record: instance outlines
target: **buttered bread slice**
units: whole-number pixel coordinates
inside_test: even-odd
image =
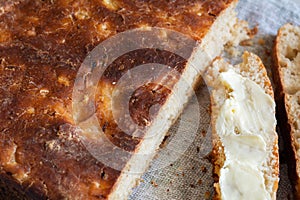
[[[246,51],[243,56],[243,63],[233,66],[220,59],[216,59],[211,68],[209,68],[206,74],[206,78],[208,85],[212,87],[211,95],[212,107],[213,158],[215,181],[216,199],[230,200],[253,199],[275,199],[279,179],[277,134],[275,130],[276,125],[275,112],[275,106],[272,88],[265,69],[259,57]]]

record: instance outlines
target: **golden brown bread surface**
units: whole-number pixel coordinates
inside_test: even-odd
[[[281,133],[284,139],[289,167],[289,174],[294,186],[296,198],[300,198],[300,171],[299,150],[300,140],[299,142],[300,134],[300,63],[300,27],[290,24],[284,24],[278,31],[274,48],[274,63],[273,74],[276,87],[277,115]]]
[[[259,57],[246,51],[243,56],[243,62],[237,65],[232,66],[220,59],[216,59],[213,63],[212,67],[207,70],[205,79],[210,87],[212,87],[211,97],[212,121],[211,119],[212,129],[213,148],[212,155],[212,161],[214,165],[214,185],[216,193],[214,199],[238,199],[243,198],[247,199],[251,196],[253,199],[257,189],[261,185],[251,185],[251,178],[249,177],[243,179],[243,174],[236,178],[242,180],[239,185],[235,182],[228,184],[232,194],[236,193],[237,196],[226,196],[224,183],[226,185],[224,172],[230,166],[227,161],[231,162],[235,154],[229,148],[225,150],[226,144],[224,139],[219,134],[227,127],[225,121],[218,129],[218,121],[222,115],[221,111],[227,100],[232,98],[232,89],[228,89],[219,81],[220,74],[231,70],[245,78],[254,82],[268,95],[273,98],[273,90],[265,68]],[[273,124],[271,130],[268,130],[265,141],[267,146],[267,155],[266,160],[263,161],[262,166],[258,167],[259,172],[263,174],[263,183],[269,196],[267,199],[276,199],[276,192],[278,188],[279,176],[278,138],[275,129],[275,124]],[[241,136],[243,131],[247,129],[245,121],[240,128],[238,124],[233,125],[235,126],[234,133],[227,133],[235,138]],[[237,151],[242,152],[243,144],[247,144],[246,136],[240,144],[232,143],[231,146],[238,145]],[[268,110],[269,113],[264,116],[273,117],[275,122],[275,107],[274,110]],[[236,164],[239,162],[247,167],[252,166],[240,158]],[[243,115],[249,114],[247,110],[243,110],[238,116],[243,119]],[[252,157],[250,157],[250,151],[245,155],[246,161]],[[253,97],[244,100],[244,102],[252,102]],[[260,135],[262,131],[253,132],[253,135]],[[243,193],[241,188],[248,190],[248,193]],[[242,109],[239,106],[233,107],[236,110]],[[235,165],[234,171],[238,170],[238,165]],[[266,123],[268,120],[263,119],[262,123]],[[250,123],[252,123],[254,119],[249,118]],[[254,147],[258,146],[258,143],[254,143]],[[254,172],[253,176],[258,176]],[[232,79],[232,84],[234,84],[234,80]],[[242,85],[243,83],[239,82],[238,84]],[[261,151],[258,155],[263,154]],[[256,110],[253,112],[261,112]],[[240,192],[240,196],[236,191]],[[230,173],[234,174],[232,170]],[[226,123],[232,123],[231,121]],[[254,125],[250,127],[256,127]],[[255,148],[251,150],[255,151]],[[230,110],[231,108],[226,109]]]
[[[123,31],[143,26],[155,26],[179,31],[199,41],[204,37],[213,23],[223,10],[236,1],[232,0],[221,0],[213,1],[195,0],[157,1],[127,0],[117,1],[103,0],[79,1],[67,0],[46,0],[42,1],[20,0],[0,1],[0,153],[0,198],[41,199],[106,199],[117,182],[121,172],[108,167],[94,158],[86,149],[79,139],[80,131],[74,124],[72,116],[72,91],[77,71],[87,55],[94,47],[107,38]],[[149,56],[149,60],[140,60],[146,53],[139,51],[131,53],[114,62],[99,83],[98,107],[109,103],[99,98],[106,90],[111,91],[115,82],[129,69],[144,62],[149,63],[153,62],[167,64],[174,68],[181,74],[185,66],[185,61],[175,56],[169,56],[169,52],[161,52],[150,49],[145,51],[156,56]],[[109,114],[100,109],[97,116],[101,119],[103,131],[114,144],[133,153],[142,140],[129,136],[117,129]],[[164,88],[156,88],[156,92],[152,92],[153,84],[140,89],[140,101],[136,101],[132,108],[132,115],[136,122],[142,124],[143,119],[147,119],[147,113],[141,105],[163,104],[170,92]],[[127,65],[120,70],[120,63]]]

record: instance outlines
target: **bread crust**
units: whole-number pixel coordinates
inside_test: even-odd
[[[280,130],[282,136],[284,141],[285,151],[287,156],[287,160],[289,173],[289,177],[293,184],[294,193],[296,198],[300,198],[300,174],[296,170],[300,168],[300,163],[295,145],[294,137],[291,124],[293,120],[291,117],[290,112],[292,112],[288,103],[288,96],[284,89],[284,84],[283,75],[280,56],[281,52],[279,47],[281,38],[283,33],[283,28],[286,26],[294,26],[289,23],[281,27],[278,31],[275,41],[273,49],[273,64],[272,72],[275,85],[275,91],[276,95],[275,98],[277,107],[276,108],[276,113]]]
[[[26,0],[12,1],[0,2],[5,14],[0,14],[0,84],[1,88],[0,97],[1,102],[0,109],[0,153],[0,173],[6,175],[0,176],[0,180],[4,180],[0,186],[0,191],[7,191],[14,190],[16,182],[18,186],[15,198],[24,199],[60,199],[64,198],[91,199],[106,199],[118,182],[121,172],[110,168],[99,162],[91,155],[80,141],[79,137],[80,133],[72,118],[72,91],[77,71],[87,54],[102,41],[120,32],[145,26],[167,28],[181,32],[200,42],[221,12],[238,0],[203,1],[199,0],[192,1],[178,0],[169,4],[165,1],[153,1],[146,3],[125,0],[119,1],[72,1],[58,0],[34,1]],[[129,136],[117,129],[110,118],[105,115],[109,113],[99,109],[98,117],[102,118],[102,128],[107,135],[111,142],[127,151],[134,152],[143,140]],[[151,86],[141,89],[141,101],[137,101],[135,105],[130,105],[138,124],[140,116],[147,117],[140,105],[148,103],[158,103],[162,105],[171,92],[163,88],[153,95]],[[99,84],[103,86],[99,92],[104,92],[105,88],[110,91],[114,88],[114,83],[127,70],[141,63],[145,53],[154,53],[150,50],[146,52],[132,52],[134,59],[121,71],[117,69],[118,63],[109,70]],[[181,74],[187,64],[175,58],[170,58],[168,52],[163,52],[148,62],[169,64]],[[120,58],[120,63],[130,61],[125,58]],[[108,104],[99,100],[99,106]]]
[[[212,118],[211,116],[212,132],[212,136],[213,150],[211,154],[211,158],[214,168],[214,182],[215,194],[214,199],[218,200],[222,199],[219,181],[220,175],[220,171],[224,164],[226,158],[223,145],[221,140],[217,132],[216,127],[216,123],[219,113],[221,106],[219,97],[220,93],[217,94],[219,85],[213,82],[216,74],[212,74],[214,70],[212,66],[212,69],[208,69],[206,79],[209,86],[212,87],[211,102]],[[238,64],[240,65],[233,66],[235,71],[245,77],[255,82],[263,88],[267,94],[274,98],[272,86],[267,74],[266,70],[262,62],[259,57],[249,52],[244,52],[243,57],[243,64]],[[273,184],[271,195],[271,199],[276,199],[276,192],[278,188],[279,178],[278,180],[279,172],[279,161],[278,146],[277,135],[274,128],[274,132],[275,134],[274,143],[270,145],[272,146],[272,158],[270,158],[269,163],[272,169],[271,176],[276,179]],[[250,62],[251,67],[251,62],[255,63],[255,69],[246,68],[242,66],[247,63]],[[222,66],[216,70],[220,72],[227,71],[227,66]],[[256,79],[254,75],[258,75],[260,77]],[[217,58],[217,60],[221,58]]]

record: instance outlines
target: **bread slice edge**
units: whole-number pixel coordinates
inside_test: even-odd
[[[273,60],[274,65],[272,69],[273,71],[273,77],[276,89],[276,93],[277,113],[278,122],[282,137],[283,137],[285,148],[285,152],[287,155],[287,160],[289,172],[289,176],[294,186],[294,191],[297,198],[300,198],[300,164],[299,155],[297,155],[297,151],[299,151],[299,143],[297,140],[297,132],[300,133],[300,127],[297,128],[297,112],[298,114],[298,123],[299,125],[300,101],[300,83],[297,84],[297,74],[298,76],[298,82],[300,75],[300,62],[297,66],[297,63],[294,64],[295,60],[299,60],[300,42],[293,40],[295,39],[300,38],[300,27],[295,26],[291,23],[287,23],[281,27],[278,31],[273,50]],[[298,98],[298,106],[292,103],[294,98]],[[296,70],[291,68],[296,67]],[[292,84],[294,80],[296,83]]]

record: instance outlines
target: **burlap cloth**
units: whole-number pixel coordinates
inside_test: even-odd
[[[199,127],[196,135],[189,135],[189,127],[193,126],[192,122],[186,119],[179,119],[175,125],[170,129],[170,136],[160,150],[157,157],[153,160],[149,169],[142,177],[139,186],[134,189],[129,199],[149,200],[160,199],[165,200],[176,199],[211,199],[214,193],[213,187],[212,170],[212,166],[207,158],[211,148],[211,141],[209,124],[210,120],[209,111],[209,94],[206,86],[204,85],[197,90],[197,97],[192,99],[184,112],[194,118],[195,107],[200,108]],[[253,45],[241,48],[254,52],[261,57],[269,71],[272,64],[271,59],[271,52],[275,36],[279,27],[287,22],[291,22],[300,26],[300,0],[240,0],[237,9],[239,18],[248,21],[251,27],[258,26],[259,31],[253,40]],[[287,176],[287,166],[284,162],[284,155],[280,155],[283,158],[280,167],[280,178],[278,194],[278,199],[289,199],[291,194],[291,186]],[[168,142],[179,132],[177,130],[180,123],[186,123],[181,131],[181,135],[187,135],[180,140],[177,139],[171,148]],[[184,152],[181,150],[176,151],[183,146],[189,146]],[[234,58],[231,62],[238,62],[239,58]],[[280,142],[280,149],[283,150],[283,146]],[[169,161],[175,158],[174,163]]]

